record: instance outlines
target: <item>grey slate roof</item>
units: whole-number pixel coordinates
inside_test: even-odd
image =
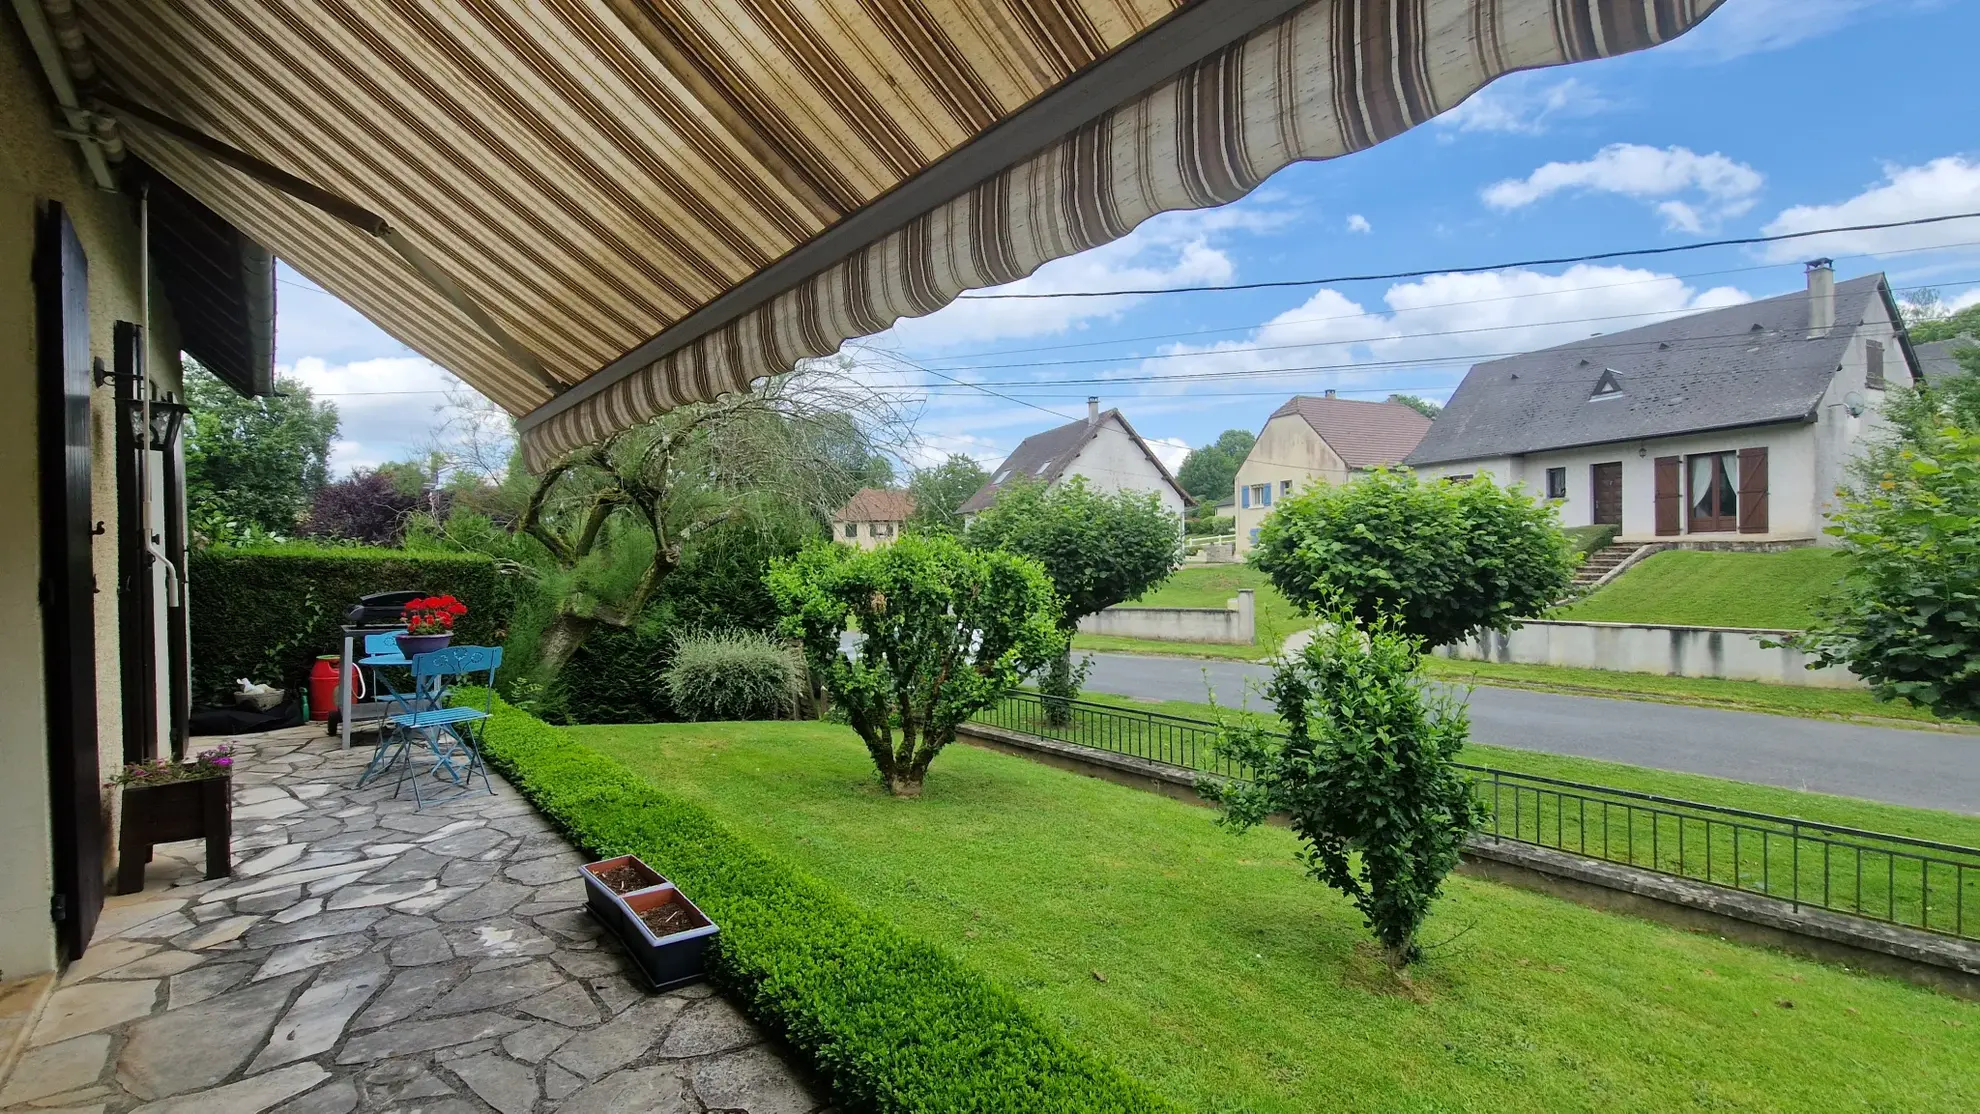
[[[1966,347],[1980,346],[1980,341],[1970,336],[1963,336],[1945,340],[1915,345],[1921,374],[1928,383],[1963,374],[1964,369],[1953,355],[1955,350]]]
[[[987,508],[1005,484],[1021,475],[1048,484],[1055,482],[1087,443],[1111,421],[1117,421],[1163,477],[1182,497],[1186,505],[1194,505],[1195,500],[1182,490],[1164,465],[1117,409],[1108,409],[1091,422],[1081,419],[1027,437],[992,473],[992,478],[957,509],[960,514],[972,514]]]
[[[1854,331],[1878,297],[1892,305],[1881,273],[1835,284],[1837,326],[1819,338],[1808,338],[1809,295],[1801,291],[1474,365],[1406,464],[1419,466],[1776,422],[1811,421]],[[1896,382],[1906,375],[1907,344],[1887,357],[1888,375]],[[1607,369],[1613,369],[1620,392],[1597,399],[1590,396]]]

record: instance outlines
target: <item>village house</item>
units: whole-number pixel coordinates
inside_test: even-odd
[[[1238,554],[1246,553],[1256,544],[1259,528],[1278,501],[1312,482],[1344,483],[1358,471],[1400,463],[1424,437],[1431,420],[1403,404],[1341,399],[1330,389],[1322,397],[1296,396],[1273,412],[1235,476],[1235,527]]]
[[[1805,290],[1475,365],[1407,462],[1425,474],[1457,479],[1487,472],[1503,484],[1521,483],[1558,504],[1565,526],[1615,525],[1623,542],[1670,540],[1789,542],[1832,541],[1821,531],[1858,444],[1882,425],[1879,410],[1889,384],[1909,385],[1919,378],[1918,365],[1889,286],[1881,272],[1837,284],[1828,259],[1809,263]]]
[[[866,550],[884,547],[896,539],[915,510],[915,500],[906,492],[876,488],[863,488],[832,515],[832,533],[834,540],[840,544]]]
[[[1103,492],[1125,491],[1154,492],[1165,510],[1180,517],[1196,501],[1182,490],[1173,475],[1117,409],[1100,410],[1098,397],[1088,398],[1088,417],[1028,437],[992,472],[992,478],[959,508],[965,519],[989,507],[1006,484],[1027,477],[1050,486],[1076,475],[1084,478],[1091,489]]]

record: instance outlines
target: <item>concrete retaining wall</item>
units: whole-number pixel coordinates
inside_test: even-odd
[[[1811,656],[1786,647],[1765,647],[1761,641],[1783,639],[1794,631],[1585,622],[1530,621],[1508,634],[1489,632],[1479,638],[1436,648],[1437,655],[1454,659],[1589,668],[1690,677],[1730,679],[1819,688],[1863,688],[1865,682],[1843,667],[1806,668]]]
[[[1080,619],[1079,633],[1153,640],[1248,645],[1255,641],[1255,591],[1240,590],[1224,609],[1114,607]]]

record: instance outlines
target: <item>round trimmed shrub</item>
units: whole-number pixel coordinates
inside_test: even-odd
[[[677,641],[674,656],[661,677],[671,703],[680,718],[690,721],[732,721],[788,718],[793,713],[804,690],[802,665],[793,651],[766,634],[742,629],[687,634]]]

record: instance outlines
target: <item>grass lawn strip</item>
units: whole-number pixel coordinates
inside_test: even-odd
[[[1566,608],[1556,618],[1577,621],[1803,630],[1815,622],[1815,604],[1835,587],[1849,558],[1840,550],[1824,547],[1808,547],[1769,553],[1669,550],[1652,555],[1588,597]]]
[[[1105,1114],[1181,1114],[1157,1095],[1039,1020],[1010,992],[872,910],[864,895],[837,890],[794,871],[786,859],[763,854],[672,787],[664,791],[606,755],[503,703],[487,725],[484,753],[543,813],[564,828],[576,843],[600,857],[636,853],[678,884],[721,928],[715,975],[745,1000],[750,1014],[778,1033],[823,1072],[842,1108],[902,1114],[1014,1114],[1045,1110]]]
[[[1301,872],[1290,833],[1272,827],[1230,837],[1202,809],[977,748],[953,747],[936,763],[920,802],[886,798],[855,735],[831,724],[769,723],[576,728],[573,736],[701,805],[766,848],[1013,989],[1026,1006],[1192,1110],[1277,1114],[1320,1110],[1969,1109],[1980,1103],[1980,1074],[1973,1071],[1980,1007],[1912,987],[1469,878],[1454,878],[1425,935],[1438,944],[1407,990],[1390,978],[1351,905]]]

